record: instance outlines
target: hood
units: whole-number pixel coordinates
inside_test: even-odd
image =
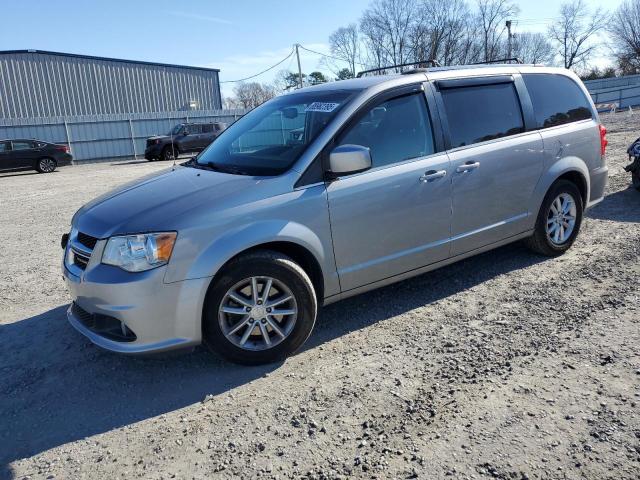
[[[157,231],[177,230],[189,220],[188,212],[195,209],[205,208],[209,210],[219,209],[253,200],[263,188],[255,188],[270,181],[261,178],[229,174],[185,167],[177,166],[126,184],[99,197],[83,206],[74,216],[72,223],[77,230],[97,238],[106,238],[113,235]]]
[[[169,139],[169,136],[167,135],[155,135],[147,138],[147,142],[151,140],[151,141],[156,140],[162,140]]]

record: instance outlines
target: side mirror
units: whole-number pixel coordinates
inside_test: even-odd
[[[187,130],[183,130],[182,134],[183,136],[187,136],[189,134]]]
[[[330,152],[329,159],[329,167],[330,173],[336,176],[361,172],[370,169],[372,165],[370,148],[358,145],[346,144],[337,147]]]

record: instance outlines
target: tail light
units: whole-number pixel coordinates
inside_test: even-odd
[[[601,124],[599,126],[600,140],[601,156],[605,156],[606,148],[608,144],[608,140],[606,138],[607,129]]]
[[[57,150],[59,150],[65,153],[69,153],[69,147],[65,145],[56,145],[55,148]]]

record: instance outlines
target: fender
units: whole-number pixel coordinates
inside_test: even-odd
[[[588,168],[584,161],[577,157],[571,155],[555,161],[541,176],[533,192],[530,204],[532,206],[531,213],[529,217],[530,225],[530,229],[534,228],[538,213],[545,195],[553,183],[561,176],[569,172],[578,172],[583,178],[586,185],[586,196],[587,202],[590,197],[590,178]]]
[[[212,277],[231,259],[246,250],[271,242],[289,242],[304,248],[312,254],[322,269],[325,282],[325,289],[329,292],[340,287],[327,284],[332,271],[338,282],[331,252],[326,252],[321,239],[308,227],[302,224],[282,219],[268,219],[262,221],[258,221],[228,231],[213,240],[192,262],[184,278],[165,278],[165,282],[169,283],[175,281]]]

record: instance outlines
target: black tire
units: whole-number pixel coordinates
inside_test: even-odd
[[[168,145],[162,150],[161,159],[162,160],[175,160],[179,154],[179,153],[178,149],[174,146]]]
[[[36,166],[36,170],[40,173],[50,173],[56,170],[57,166],[57,163],[55,159],[48,157],[43,157],[37,161]]]
[[[640,191],[640,171],[636,170],[632,172],[632,184],[634,188],[638,191]]]
[[[203,314],[203,343],[214,352],[233,362],[246,365],[255,365],[275,362],[283,359],[295,352],[307,340],[313,329],[317,314],[317,301],[314,287],[307,273],[290,258],[278,252],[264,250],[243,255],[232,261],[215,277],[210,286],[205,299]],[[236,345],[226,337],[222,329],[220,316],[228,318],[218,312],[229,290],[239,283],[252,277],[270,277],[286,286],[294,297],[297,310],[297,316],[287,336],[275,346],[261,350],[249,350]],[[256,323],[257,327],[250,324],[245,328],[252,330],[261,326]],[[247,332],[244,328],[240,332]]]
[[[534,234],[529,238],[525,242],[530,249],[539,254],[550,257],[559,256],[568,250],[574,242],[579,232],[583,216],[583,212],[584,208],[581,193],[575,184],[567,180],[559,180],[551,186],[544,199],[537,217]],[[562,194],[566,194],[570,195],[575,203],[576,208],[575,223],[572,231],[568,238],[561,243],[554,243],[549,237],[546,230],[547,223],[551,210],[551,206],[555,199]]]

